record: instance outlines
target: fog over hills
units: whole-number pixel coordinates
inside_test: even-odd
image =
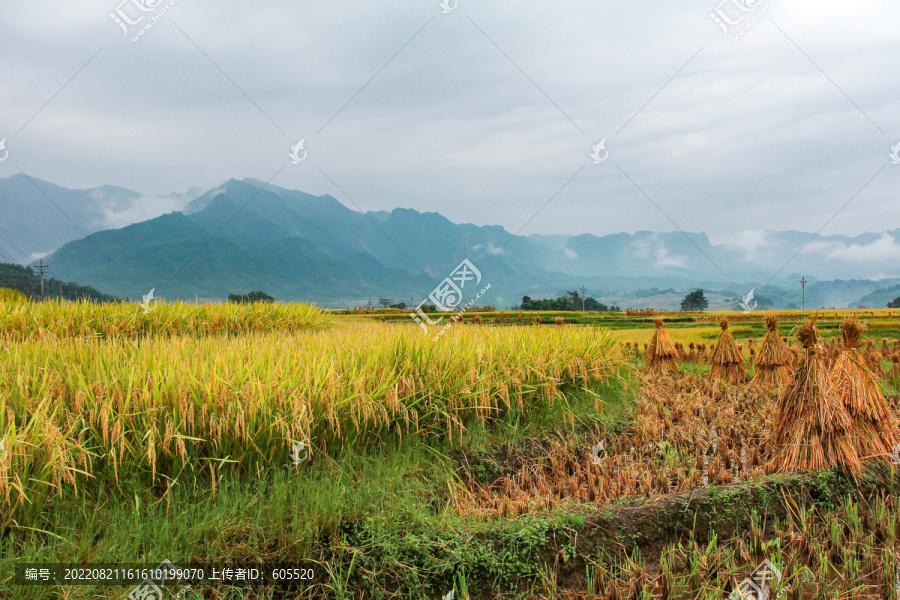
[[[0,259],[26,264],[40,257],[51,263],[56,276],[77,281],[120,296],[136,297],[155,287],[160,296],[172,298],[223,298],[231,293],[263,288],[282,300],[309,300],[336,306],[351,305],[380,297],[417,303],[463,259],[470,259],[493,285],[487,303],[512,307],[524,296],[552,297],[585,284],[595,296],[626,306],[643,299],[669,309],[679,293],[694,286],[722,292],[718,305],[733,308],[737,298],[752,287],[776,305],[797,304],[801,275],[812,281],[807,294],[812,306],[850,306],[867,300],[881,302],[880,292],[900,277],[900,230],[848,236],[789,231],[750,232],[714,245],[704,232],[638,232],[607,235],[514,235],[502,227],[455,223],[437,213],[423,213],[408,208],[362,213],[328,195],[316,196],[250,179],[228,181],[214,189],[149,198],[131,190],[109,186],[74,191],[19,175],[0,180]]]

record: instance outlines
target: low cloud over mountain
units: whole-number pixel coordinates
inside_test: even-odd
[[[751,287],[794,287],[801,274],[813,280],[870,280],[856,292],[855,286],[821,298],[824,303],[851,303],[877,290],[872,282],[900,277],[900,230],[854,236],[816,236],[806,232],[747,231],[715,244],[703,232],[639,232],[596,236],[591,234],[514,236],[502,227],[454,223],[439,214],[405,209],[364,213],[349,208],[331,196],[315,196],[249,179],[231,180],[211,190],[149,198],[130,190],[108,186],[74,191],[19,175],[0,180],[0,196],[6,209],[0,216],[0,258],[25,264],[40,256],[51,262],[57,276],[77,280],[116,295],[136,297],[153,287],[172,298],[221,298],[230,293],[262,287],[284,299],[301,299],[341,305],[384,296],[411,303],[419,301],[463,259],[472,259],[492,282],[493,297],[486,302],[504,306],[516,304],[525,293],[533,297],[551,296],[588,284],[596,297],[618,297],[642,288],[679,289],[701,286],[736,297]]]

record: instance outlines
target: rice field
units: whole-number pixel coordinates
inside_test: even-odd
[[[724,598],[743,588],[755,567],[767,559],[780,575],[767,586],[771,598],[896,598],[900,543],[897,466],[885,452],[899,423],[900,335],[891,336],[892,314],[878,314],[870,331],[841,331],[842,313],[819,319],[814,340],[796,315],[767,325],[764,313],[720,326],[721,315],[667,315],[661,324],[627,316],[611,328],[559,321],[556,314],[538,319],[464,319],[435,340],[410,322],[337,315],[305,305],[109,305],[0,302],[0,551],[0,574],[18,561],[309,560],[322,567],[317,581],[291,591],[196,588],[184,598],[441,598],[453,589],[456,598],[663,599]],[[16,598],[122,598],[122,588],[19,588],[0,576],[0,594]],[[784,460],[785,438],[805,448]],[[832,421],[809,418],[812,409],[827,412]],[[817,435],[829,451],[818,455]]]
[[[32,317],[61,335],[22,335],[18,328],[3,333],[17,340],[6,343],[0,361],[0,434],[8,450],[0,463],[0,494],[9,509],[38,510],[44,499],[64,487],[84,490],[87,482],[96,477],[119,479],[136,473],[152,485],[185,471],[214,480],[221,471],[249,474],[284,464],[292,447],[303,441],[314,460],[319,455],[338,456],[349,446],[357,450],[392,437],[431,435],[454,437],[473,419],[483,424],[528,404],[551,401],[562,384],[582,385],[607,378],[623,360],[611,334],[583,331],[542,333],[529,329],[482,330],[459,328],[434,345],[417,328],[368,324],[347,324],[324,328],[309,306],[267,312],[258,307],[193,315],[179,305],[157,316],[157,323],[173,323],[165,335],[80,337],[81,325],[66,325],[66,311],[53,317],[52,306]],[[90,329],[120,332],[121,315],[104,306],[92,316],[89,305],[79,305],[73,314]],[[262,328],[285,327],[279,316],[293,317],[299,326],[293,332],[235,333],[235,325],[259,316]],[[22,308],[16,306],[16,320],[20,322]]]
[[[255,303],[251,304],[200,304],[151,302],[145,305],[128,303],[94,304],[86,301],[74,302],[55,300],[40,303],[6,300],[0,299],[0,339],[6,342],[34,339],[40,340],[59,338],[100,338],[104,339],[137,338],[149,335],[176,336],[201,336],[227,334],[233,335],[266,332],[286,332],[311,329],[322,329],[333,323],[333,318],[326,312],[306,304]]]

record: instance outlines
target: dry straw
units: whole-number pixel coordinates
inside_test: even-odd
[[[777,331],[777,318],[773,316],[766,316],[767,333],[764,338],[760,349],[755,359],[755,370],[754,383],[781,386],[790,382],[793,374],[794,357],[789,346],[779,335]]]
[[[888,456],[898,440],[897,430],[892,422],[890,410],[882,393],[878,376],[870,370],[859,350],[859,340],[867,326],[855,317],[844,319],[841,329],[843,338],[843,351],[836,360],[831,374],[839,398],[852,417],[857,450],[862,458]]]
[[[722,332],[714,348],[710,359],[712,366],[710,373],[710,379],[721,379],[733,383],[737,383],[746,380],[746,369],[742,352],[736,343],[730,330],[727,319],[722,319],[720,325]]]
[[[774,438],[776,453],[769,467],[780,472],[823,470],[842,466],[854,473],[860,470],[862,462],[852,435],[853,418],[839,396],[821,355],[822,350],[817,342],[818,336],[814,321],[810,320],[799,328],[797,336],[803,348],[801,361],[791,383],[785,390],[780,400]]]
[[[678,366],[677,363],[678,351],[669,333],[663,328],[663,318],[658,318],[654,319],[656,330],[647,351],[647,367],[650,372],[659,373],[668,373],[677,370]]]

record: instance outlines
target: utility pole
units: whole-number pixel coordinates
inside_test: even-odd
[[[585,300],[586,288],[587,287],[583,286],[579,289],[582,293],[582,312],[585,312]]]
[[[804,276],[801,280],[800,282],[802,287],[802,296],[803,300],[802,301],[803,310],[805,313],[805,288],[807,281]]]
[[[44,277],[45,273],[49,271],[49,265],[45,265],[41,259],[38,266],[40,276],[41,280],[41,296],[42,302],[44,299]]]

